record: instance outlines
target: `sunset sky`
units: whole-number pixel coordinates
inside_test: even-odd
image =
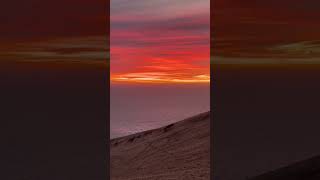
[[[210,0],[173,0],[115,0],[111,2],[111,32],[110,36],[111,44],[111,82],[157,83],[209,83],[210,61]]]
[[[106,62],[108,55],[107,37],[109,26],[107,19],[107,5],[108,1],[104,0],[58,0],[54,1],[32,0],[12,0],[3,2],[1,6],[0,17],[2,24],[0,30],[1,35],[0,40],[0,62],[5,61],[51,62],[70,62],[95,63]]]
[[[320,7],[320,2],[316,0],[304,0],[303,2],[299,0],[271,0],[265,1],[243,0],[214,0],[213,4],[211,24],[213,61],[215,63],[247,63],[245,64],[255,63],[320,63],[320,26],[319,21],[320,15],[319,11]]]

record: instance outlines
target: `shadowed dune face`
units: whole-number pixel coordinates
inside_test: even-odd
[[[263,174],[250,179],[251,180],[318,180],[320,177],[320,156],[317,156],[306,160],[291,164],[291,165]]]
[[[121,179],[182,179],[186,180],[190,179],[210,179],[210,112],[208,112],[161,128],[147,131],[111,140],[110,148],[111,166],[111,180]]]

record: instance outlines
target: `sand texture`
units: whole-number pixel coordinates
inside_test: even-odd
[[[205,180],[210,179],[210,111],[161,128],[147,131],[111,140],[110,148],[111,168],[111,179],[114,180],[141,180],[180,180]]]

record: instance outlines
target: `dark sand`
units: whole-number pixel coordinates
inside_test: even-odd
[[[251,179],[249,180],[319,180],[320,178],[320,156],[317,156],[312,158],[298,162],[292,164],[288,166],[277,169],[263,174],[258,176]]]
[[[111,140],[110,150],[111,162],[111,179],[116,180],[129,179],[162,180],[206,180],[210,179],[210,113],[208,112],[190,118],[161,128],[147,131]]]

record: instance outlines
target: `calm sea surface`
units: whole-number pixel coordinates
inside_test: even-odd
[[[111,100],[110,136],[113,138],[128,135],[133,133],[160,127],[175,122],[179,121],[202,112],[209,111],[210,107],[210,89],[209,85],[127,85],[113,84],[111,87],[111,92],[110,96]]]

